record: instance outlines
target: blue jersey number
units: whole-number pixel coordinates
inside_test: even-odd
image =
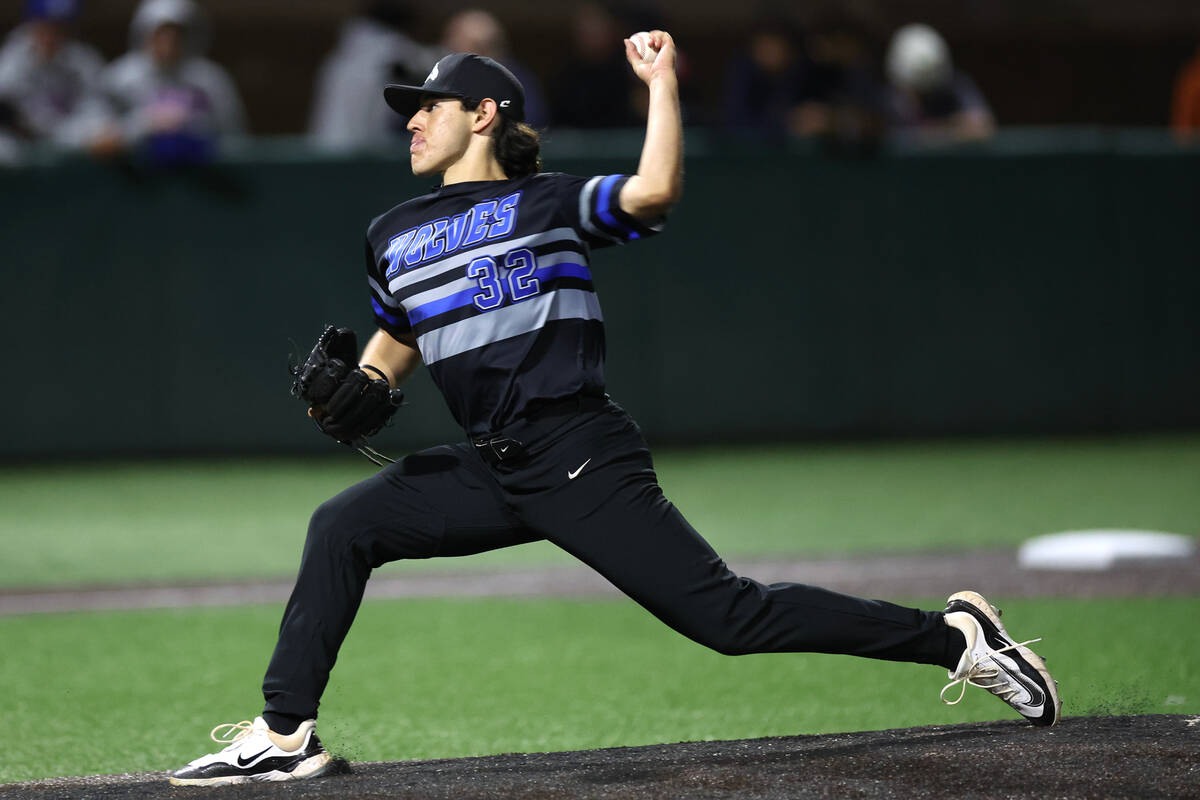
[[[474,295],[473,302],[481,311],[489,311],[501,305],[504,299],[502,286],[497,275],[497,264],[494,258],[489,256],[474,259],[467,268],[467,276],[476,280],[482,291]]]
[[[505,257],[505,265],[508,269],[508,286],[510,296],[514,302],[534,296],[540,292],[540,281],[532,275],[537,267],[536,255],[530,250],[523,248],[508,252]]]
[[[490,256],[476,258],[468,265],[467,276],[477,281],[481,291],[473,296],[473,303],[482,311],[494,310],[504,302],[505,290],[514,303],[539,294],[541,288],[539,280],[533,275],[537,268],[536,255],[526,247],[507,252],[504,257],[504,270],[502,274],[496,259]]]

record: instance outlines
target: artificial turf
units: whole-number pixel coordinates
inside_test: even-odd
[[[368,603],[346,644],[325,701],[321,731],[331,747],[354,759],[394,759],[839,731],[1005,718],[1008,709],[977,690],[952,710],[936,701],[943,673],[931,668],[816,655],[721,657],[677,637],[627,601],[505,600],[401,600]],[[1093,439],[818,445],[659,452],[657,462],[664,489],[719,551],[730,557],[1012,546],[1028,536],[1066,528],[1131,527],[1195,533],[1200,513],[1200,437],[1194,435]],[[211,748],[204,734],[215,724],[254,715],[261,704],[257,688],[278,625],[278,606],[0,618],[0,671],[5,725],[0,728],[0,782],[56,775],[171,768]],[[289,575],[295,571],[307,516],[320,501],[368,473],[359,460],[258,458],[9,465],[0,469],[0,587]],[[1200,600],[1010,601],[1006,618],[1017,636],[1045,635],[1038,647],[1063,685],[1068,715],[1200,711],[1199,652],[1190,631]],[[457,567],[568,560],[549,545],[532,545],[459,561]]]
[[[355,760],[388,760],[845,731],[1013,718],[1012,711],[980,690],[970,690],[960,706],[946,708],[936,698],[946,675],[939,668],[821,655],[720,656],[678,637],[629,601],[503,600],[400,600],[368,602],[344,647],[322,708],[321,735],[331,749]],[[213,725],[253,716],[261,707],[258,686],[280,616],[278,606],[71,614],[0,618],[0,686],[4,686],[4,723],[0,728],[0,783],[50,776],[169,769],[216,747],[205,736]],[[1110,600],[992,600],[1003,602],[1010,631],[1017,637],[1045,636],[1036,646],[1060,682],[1067,715],[1200,712],[1200,653],[1190,630],[1200,609],[1198,598]]]
[[[1129,527],[1195,534],[1200,512],[1200,435],[1138,437],[811,445],[661,451],[655,459],[663,488],[695,526],[726,557],[949,548],[959,550],[1013,546],[1033,535],[1068,529]],[[0,466],[0,587],[36,586],[288,576],[294,574],[309,514],[320,502],[370,473],[372,467],[360,458],[332,457],[293,459],[255,457]],[[566,562],[570,559],[548,544],[539,543],[459,560],[456,566]]]

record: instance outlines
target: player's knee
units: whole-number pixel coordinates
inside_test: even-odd
[[[346,504],[337,496],[320,504],[310,517],[306,547],[336,548],[348,543],[346,534],[348,530],[345,517]]]

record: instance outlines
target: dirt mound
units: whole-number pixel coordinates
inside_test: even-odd
[[[1046,731],[1015,721],[842,734],[691,743],[542,754],[518,754],[442,760],[354,764],[351,773],[295,784],[256,784],[233,787],[170,789],[164,773],[69,778],[0,786],[3,798],[228,798],[328,798],[350,800],[373,798],[724,798],[941,798],[1028,797],[1091,798],[1196,797],[1200,768],[1200,717],[1158,715],[1127,717],[1073,717]]]

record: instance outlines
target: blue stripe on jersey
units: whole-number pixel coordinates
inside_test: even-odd
[[[471,305],[475,297],[482,292],[477,285],[472,285],[471,288],[449,295],[414,308],[408,312],[409,321],[414,325],[428,318],[462,307]]]
[[[368,284],[376,300],[389,307],[395,309],[400,309],[400,303],[378,284],[373,277],[368,276]]]
[[[434,276],[433,279],[421,282],[423,284],[433,284],[432,288],[427,288],[406,297],[404,303],[406,308],[416,310],[433,301],[470,289],[479,289],[478,279],[467,276],[464,271],[443,272],[441,276]],[[580,263],[585,259],[584,255],[572,249],[567,249],[537,255],[539,270],[565,262]],[[586,279],[590,279],[590,272]],[[437,283],[440,277],[441,283]]]
[[[620,238],[600,229],[592,220],[593,209],[592,200],[596,187],[604,180],[604,176],[596,176],[587,181],[580,193],[578,204],[578,212],[581,224],[586,231],[596,237],[617,243],[623,242]]]
[[[500,242],[493,242],[470,249],[458,252],[449,257],[426,264],[399,275],[388,282],[388,290],[394,295],[402,295],[405,287],[460,268],[465,268],[473,259],[489,256],[501,260],[506,252],[513,249],[567,241],[582,244],[580,238],[571,227],[560,227],[532,235]]]
[[[610,204],[612,186],[625,176],[619,175],[610,175],[599,184],[599,195],[597,200],[596,209],[597,214],[604,223],[617,230],[623,231],[630,240],[640,239],[640,234],[628,226],[618,221],[612,212]]]
[[[439,294],[443,295],[413,307],[407,315],[411,324],[415,325],[431,317],[459,308],[472,305],[475,299],[481,292],[477,280],[470,278],[463,278],[422,294],[421,299],[430,298]],[[530,276],[541,282],[547,282],[560,277],[573,277],[591,281],[590,269],[584,264],[563,260],[540,267]],[[562,258],[578,258],[579,254],[569,251],[558,256]],[[451,294],[443,294],[450,289]],[[538,261],[549,259],[544,257]]]
[[[592,277],[588,265],[565,261],[559,263],[541,267],[534,272],[534,276],[540,281],[547,281],[563,277],[573,277],[590,281]]]
[[[558,289],[558,290],[443,326],[418,336],[417,341],[423,360],[427,365],[499,341],[538,330],[550,321],[572,319],[603,321],[598,299],[593,291],[577,289]]]
[[[384,308],[373,296],[371,302],[374,311],[377,316],[383,319],[392,325],[399,326],[408,324],[404,320],[389,313]]]

